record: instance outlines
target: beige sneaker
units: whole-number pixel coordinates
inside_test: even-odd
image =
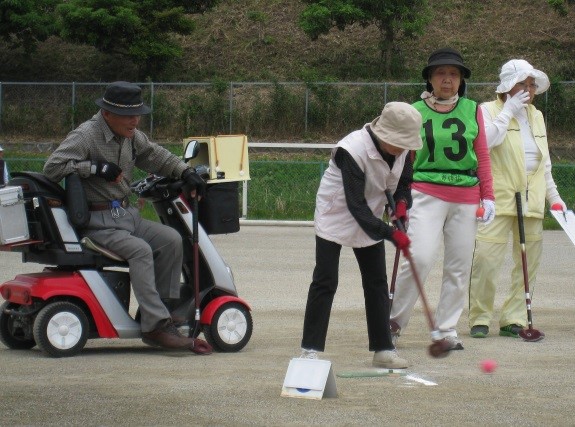
[[[373,362],[372,361],[373,366],[392,369],[401,369],[408,368],[409,364],[406,360],[399,357],[396,350],[384,350],[382,351],[378,351],[374,353]]]

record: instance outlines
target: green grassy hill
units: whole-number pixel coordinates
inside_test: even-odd
[[[377,48],[378,32],[374,26],[363,28],[357,26],[341,31],[335,30],[313,42],[297,27],[297,17],[305,5],[297,0],[224,0],[213,11],[194,18],[198,25],[197,31],[182,39],[186,54],[166,71],[157,81],[262,81],[280,81],[332,79],[350,81],[383,81],[380,53]],[[510,58],[523,58],[545,71],[555,80],[575,80],[575,6],[571,6],[568,17],[560,17],[542,0],[503,1],[431,0],[433,17],[423,36],[416,40],[402,40],[398,42],[393,66],[394,74],[390,81],[420,81],[420,72],[430,52],[438,47],[451,46],[461,51],[472,72],[472,81],[496,81],[500,65]],[[54,38],[40,45],[37,53],[26,59],[20,52],[8,51],[0,46],[0,78],[4,81],[107,81],[118,79],[134,80],[134,67],[117,58],[105,57],[89,47],[71,46]]]
[[[228,0],[198,21],[200,28],[193,40],[187,40],[186,58],[182,61],[183,71],[193,79],[208,79],[215,75],[227,79],[235,78],[249,80],[268,79],[300,80],[310,76],[330,76],[339,80],[382,80],[382,74],[377,29],[373,26],[367,28],[355,27],[342,31],[332,30],[329,35],[314,41],[309,40],[297,26],[296,20],[304,5],[300,1],[254,0],[233,1]],[[402,40],[397,44],[396,59],[393,65],[395,80],[419,80],[421,70],[430,52],[439,47],[451,46],[461,51],[476,81],[494,81],[503,62],[514,57],[523,58],[544,69],[552,76],[564,80],[575,79],[575,6],[567,17],[560,17],[542,0],[502,1],[431,0],[433,17],[423,36],[416,40]],[[249,15],[255,11],[268,18],[262,23],[250,22]]]

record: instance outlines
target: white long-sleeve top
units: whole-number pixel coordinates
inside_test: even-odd
[[[518,123],[524,145],[525,157],[525,165],[526,173],[531,173],[538,168],[541,158],[541,152],[535,142],[531,128],[528,119],[526,108],[514,117],[511,113],[504,109],[495,117],[492,117],[487,107],[482,104],[481,106],[483,114],[485,130],[488,148],[490,151],[502,143],[507,135],[509,124],[512,118],[516,119]],[[550,157],[546,157],[545,168],[546,198],[551,205],[560,199],[558,191],[551,172],[552,168]]]

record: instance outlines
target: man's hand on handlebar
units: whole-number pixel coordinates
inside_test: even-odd
[[[196,197],[196,194],[199,198],[205,195],[206,184],[204,180],[199,176],[193,168],[188,168],[182,173],[181,177],[191,189],[190,193],[192,197]]]

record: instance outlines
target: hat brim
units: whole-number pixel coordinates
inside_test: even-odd
[[[96,105],[97,105],[101,108],[114,114],[124,116],[143,115],[151,113],[152,109],[144,104],[137,107],[117,107],[109,104],[103,101],[103,97],[95,101]]]
[[[422,76],[425,81],[429,78],[429,72],[432,68],[437,67],[443,65],[450,65],[458,67],[462,72],[464,78],[470,78],[471,70],[463,65],[461,62],[455,60],[449,59],[442,59],[429,63],[422,71]]]
[[[383,142],[392,146],[406,150],[418,150],[422,148],[422,142],[420,134],[418,128],[417,132],[412,135],[407,137],[397,138],[397,134],[389,134],[376,125],[382,115],[378,116],[368,125],[373,135],[381,142]]]
[[[544,72],[534,69],[530,69],[532,70],[527,70],[517,73],[513,78],[499,84],[496,89],[496,93],[504,94],[510,92],[514,86],[518,83],[523,81],[530,77],[534,78],[535,82],[538,87],[534,94],[538,95],[541,94],[548,90],[550,83],[548,76]]]

